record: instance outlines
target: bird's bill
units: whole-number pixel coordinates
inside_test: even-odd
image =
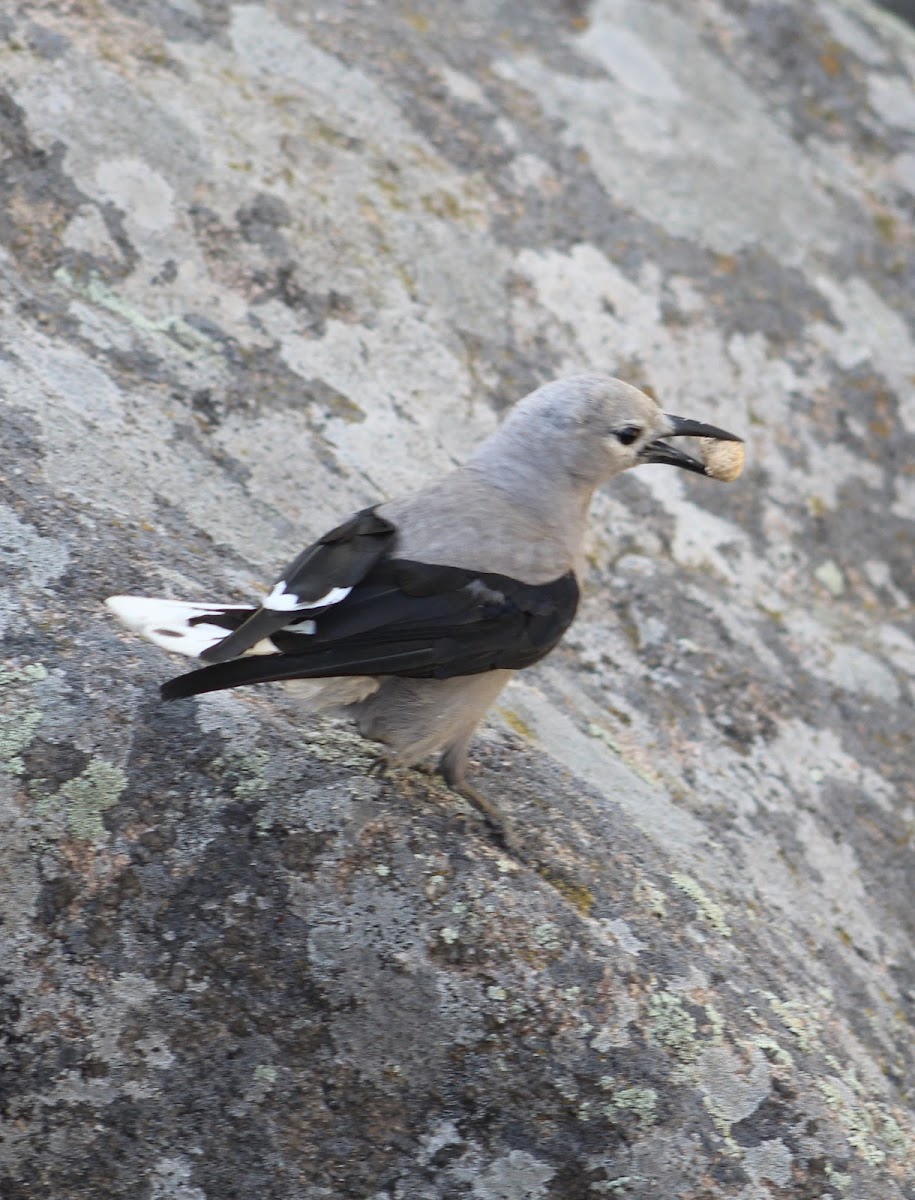
[[[664,439],[656,439],[643,447],[638,456],[641,462],[654,464],[658,463],[676,466],[705,475],[709,475],[708,468],[704,462],[669,444]],[[686,436],[712,439],[719,441],[743,442],[739,436],[711,425],[669,414],[664,414],[672,427],[665,437],[675,437]]]

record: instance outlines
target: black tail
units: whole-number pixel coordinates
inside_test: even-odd
[[[341,676],[398,674],[430,677],[441,658],[441,645],[401,643],[387,646],[381,650],[356,646],[331,649],[308,655],[257,655],[211,665],[172,679],[161,686],[160,693],[164,700],[169,701],[250,684]]]

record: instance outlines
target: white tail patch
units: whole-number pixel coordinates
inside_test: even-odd
[[[223,626],[202,621],[191,625],[190,620],[210,616],[215,618],[227,611],[249,613],[254,610],[248,605],[205,604],[133,596],[115,596],[106,600],[106,605],[124,626],[166,650],[194,658],[225,638],[230,631]],[[268,654],[279,652],[269,639],[264,639],[248,650],[246,654]]]

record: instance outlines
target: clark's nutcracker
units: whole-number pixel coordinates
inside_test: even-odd
[[[208,665],[167,682],[160,690],[167,701],[257,682],[309,680],[308,710],[337,710],[355,719],[361,734],[386,744],[391,761],[410,766],[436,753],[446,782],[475,801],[489,819],[498,822],[491,805],[466,784],[468,749],[474,729],[514,672],[538,661],[556,645],[575,616],[583,567],[583,538],[594,488],[628,468],[647,463],[666,463],[719,479],[736,478],[744,461],[741,439],[719,428],[663,413],[653,399],[619,379],[579,375],[546,384],[517,403],[499,429],[457,470],[411,494],[361,511],[301,552],[258,606],[191,603],[122,595],[106,602],[123,624],[164,648],[201,660]],[[701,438],[699,459],[664,440],[685,435]]]

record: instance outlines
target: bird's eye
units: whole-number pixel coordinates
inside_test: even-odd
[[[622,445],[627,446],[631,445],[638,439],[642,432],[641,427],[631,425],[626,426],[614,431],[616,438]]]

